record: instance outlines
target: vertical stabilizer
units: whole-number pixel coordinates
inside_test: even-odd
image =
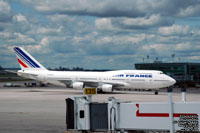
[[[48,70],[43,66],[35,59],[25,50],[21,47],[14,47],[14,50],[17,57],[17,59],[19,63],[22,70]]]

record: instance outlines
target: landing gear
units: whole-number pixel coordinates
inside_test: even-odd
[[[154,91],[156,92],[153,94],[158,95],[158,91]]]
[[[97,88],[97,92],[98,94],[102,94],[104,92],[102,90]]]

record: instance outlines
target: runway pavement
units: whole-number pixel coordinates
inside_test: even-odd
[[[0,133],[36,133],[34,132],[41,133],[51,133],[58,132],[63,133],[65,130],[65,107],[66,109],[65,100],[66,98],[72,96],[78,96],[82,95],[82,90],[75,90],[59,87],[52,86],[50,87],[2,87],[1,83],[0,90]],[[153,101],[157,102],[162,101],[168,101],[168,96],[166,90],[162,90],[158,95],[154,95],[154,92],[123,91],[118,91],[113,93],[99,94],[93,96],[93,101],[104,102],[102,101],[107,101],[108,97],[113,96],[124,101],[148,102]],[[200,89],[188,89],[187,100],[190,101],[200,102]],[[174,101],[179,102],[181,101],[181,94],[179,89],[175,89],[173,96]]]

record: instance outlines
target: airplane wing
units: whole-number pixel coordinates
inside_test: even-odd
[[[84,81],[86,80],[78,80],[74,81],[70,80],[57,80],[67,85],[70,85],[75,82],[83,82],[86,86],[91,87],[97,87],[103,84],[109,84],[114,86],[112,87],[116,87],[123,86],[126,85],[124,83],[116,82],[99,82],[90,80]]]

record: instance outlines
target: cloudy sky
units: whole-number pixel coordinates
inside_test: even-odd
[[[172,62],[171,54],[175,54],[174,61],[185,62],[200,62],[200,0],[0,0],[0,65],[3,67],[19,67],[15,56],[12,50],[13,46],[22,46],[36,58],[43,66],[53,68],[61,66],[70,68],[78,66],[88,69],[133,69],[135,63],[152,62],[156,59],[166,62]],[[151,58],[147,61],[147,55]]]

